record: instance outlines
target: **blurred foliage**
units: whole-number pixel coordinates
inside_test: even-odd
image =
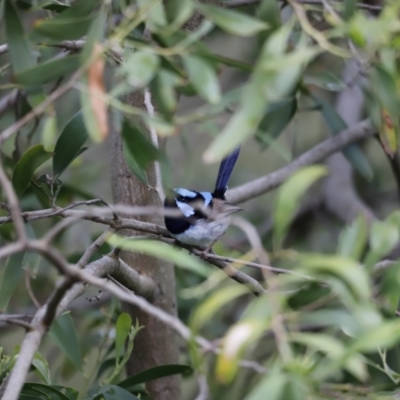
[[[178,177],[196,170],[195,159],[201,156],[205,163],[216,163],[239,144],[255,138],[257,143],[242,162],[251,165],[258,156],[257,175],[264,173],[275,153],[286,162],[296,155],[284,132],[300,120],[307,129],[297,129],[292,139],[303,150],[315,141],[315,114],[325,124],[323,128],[335,136],[347,126],[327,100],[335,93],[362,82],[366,100],[366,112],[377,129],[384,151],[392,158],[398,155],[400,92],[400,1],[388,0],[380,12],[373,16],[352,0],[336,2],[331,6],[262,0],[256,5],[229,9],[229,1],[207,4],[193,0],[3,0],[1,7],[2,30],[0,38],[9,47],[0,51],[0,95],[16,101],[7,109],[0,100],[0,157],[24,211],[33,211],[109,195],[110,173],[104,159],[109,157],[109,126],[123,135],[125,161],[140,181],[147,183],[146,167],[156,159],[161,164],[166,185],[170,185],[172,168]],[[244,288],[188,253],[156,241],[131,241],[115,236],[94,255],[93,260],[110,251],[110,245],[168,260],[176,265],[179,317],[193,332],[212,341],[218,351],[200,349],[193,340],[182,345],[181,365],[160,365],[129,377],[123,370],[134,348],[136,335],[142,328],[112,299],[96,305],[102,294],[72,304],[72,312],[57,317],[34,360],[20,399],[148,399],[144,382],[176,374],[183,375],[183,399],[196,398],[198,376],[206,376],[211,398],[220,400],[381,399],[398,398],[400,378],[400,322],[398,318],[400,263],[376,264],[397,246],[400,236],[400,217],[396,209],[380,221],[366,221],[361,216],[340,231],[331,221],[307,240],[305,232],[315,217],[308,213],[296,236],[296,216],[305,195],[327,171],[321,165],[298,170],[278,191],[270,208],[263,202],[247,214],[259,228],[272,265],[287,271],[278,275],[269,270],[255,271],[239,263],[234,266],[264,282],[268,295],[256,299]],[[57,279],[56,271],[40,256],[25,251],[1,261],[0,310],[9,313],[33,314],[34,302],[45,303]],[[82,222],[59,235],[55,242],[62,254],[73,264],[101,230]],[[375,151],[353,143],[342,151],[373,191],[381,206]],[[19,354],[19,337],[1,325],[0,382],[7,376]],[[238,232],[233,246],[217,243],[217,252],[245,262],[258,261]],[[157,113],[125,104],[124,95],[150,89]],[[28,238],[40,238],[60,219],[56,217],[25,223]],[[170,158],[144,134],[145,124],[175,145]],[[361,71],[349,82],[343,82],[337,70],[351,57],[356,58]],[[13,242],[16,237],[12,223],[0,223],[0,246]],[[207,144],[204,154],[193,140],[196,129]],[[178,139],[189,155],[186,164],[176,152]],[[224,47],[241,39],[240,49],[232,56]],[[8,217],[4,194],[0,192],[0,217]],[[191,31],[189,20],[199,14],[204,16]],[[198,172],[197,184],[209,184],[204,172]],[[231,72],[229,85],[221,84],[226,70]],[[248,169],[236,174],[249,181]],[[1,138],[9,128],[14,130],[3,143]],[[255,154],[255,149],[268,150],[268,156]],[[212,44],[223,38],[218,50]],[[28,124],[14,125],[26,117]],[[273,223],[264,216],[271,211]],[[271,226],[261,229],[265,221]]]

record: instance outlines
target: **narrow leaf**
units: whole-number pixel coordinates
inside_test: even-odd
[[[121,313],[117,320],[116,326],[115,349],[117,361],[120,358],[123,353],[123,349],[125,341],[128,336],[132,324],[132,320],[128,313]]]
[[[138,240],[128,239],[115,235],[107,241],[112,245],[127,250],[160,258],[173,263],[179,267],[196,273],[201,276],[208,277],[211,271],[207,264],[204,263],[197,258],[191,255],[183,250],[177,249],[165,243],[154,240]]]
[[[29,185],[32,179],[37,168],[52,157],[52,153],[45,151],[43,145],[37,145],[32,147],[25,152],[17,163],[14,169],[12,178],[12,182],[16,192],[17,196],[21,196]]]
[[[30,68],[29,69],[25,68],[15,76],[15,81],[25,86],[34,85],[39,85],[59,78],[77,69],[80,64],[80,57],[77,55],[70,56],[59,59],[51,60]]]
[[[139,398],[122,388],[118,386],[114,385],[106,385],[102,387],[100,392],[102,396],[101,398],[104,398],[104,400],[140,400]]]
[[[59,177],[74,159],[80,154],[82,147],[88,137],[81,110],[73,116],[66,125],[57,141],[54,152],[53,161],[53,175],[55,180]]]
[[[82,358],[80,348],[77,337],[73,321],[71,317],[70,313],[64,313],[55,319],[50,329],[49,334],[59,347],[64,353],[67,358],[81,371],[82,369]]]
[[[358,172],[368,180],[371,180],[373,177],[373,172],[371,167],[367,159],[364,154],[360,148],[357,144],[351,144],[342,149],[342,151],[345,156],[348,160]],[[337,112],[325,101],[312,95],[313,100],[321,107],[321,112],[324,119],[327,125],[330,130],[332,135],[336,135],[347,128],[346,124]]]
[[[162,365],[148,369],[139,373],[129,377],[119,383],[117,385],[128,390],[130,388],[141,383],[144,383],[156,379],[169,376],[178,374],[183,375],[187,375],[193,372],[191,367],[187,365],[175,364],[171,364],[167,365]]]
[[[310,186],[327,173],[326,167],[316,165],[301,169],[294,173],[279,189],[275,202],[273,214],[274,218],[274,240],[275,246],[280,247],[283,241],[290,224],[300,203],[302,196],[306,193]]]
[[[208,63],[204,61],[200,58],[195,56],[184,56],[184,63],[188,71],[189,75],[189,79],[197,91],[202,97],[208,101],[213,104],[219,102],[221,94],[220,93],[219,83],[214,70]]]
[[[10,298],[14,292],[24,273],[23,266],[23,262],[25,253],[18,253],[9,257],[2,278],[0,289],[0,311],[4,311],[8,303]]]
[[[145,183],[147,183],[147,178],[145,173],[147,168],[150,163],[156,160],[164,160],[165,158],[162,152],[155,147],[136,125],[131,124],[126,118],[123,123],[122,132],[124,152],[129,154],[126,160],[132,171],[136,177]]]
[[[17,73],[22,70],[32,66],[35,64],[35,60],[32,54],[28,43],[26,39],[21,20],[11,0],[4,0],[4,23],[9,52],[14,73]]]
[[[209,19],[221,28],[232,34],[242,36],[251,36],[261,31],[265,30],[268,26],[265,22],[240,12],[233,11],[225,8],[197,3],[198,10],[205,15]]]

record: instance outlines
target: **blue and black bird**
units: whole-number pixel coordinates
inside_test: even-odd
[[[206,253],[220,237],[224,234],[229,225],[230,215],[243,209],[226,202],[225,195],[228,188],[227,185],[240,151],[240,146],[221,162],[215,186],[214,192],[201,192],[180,188],[173,189],[174,197],[166,198],[163,206],[167,209],[175,209],[181,212],[181,216],[165,216],[165,224],[167,229],[174,238],[179,241],[186,244],[202,247],[206,247]]]

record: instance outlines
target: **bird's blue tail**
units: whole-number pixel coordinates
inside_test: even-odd
[[[240,152],[240,146],[234,150],[231,154],[221,161],[214,191],[213,196],[221,199],[225,199],[225,193],[227,189],[227,185],[232,172]]]

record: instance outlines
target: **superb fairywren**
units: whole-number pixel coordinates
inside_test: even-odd
[[[210,249],[215,242],[223,235],[229,226],[230,214],[240,211],[242,209],[229,203],[225,200],[225,194],[227,190],[227,185],[240,151],[240,147],[221,162],[215,186],[214,192],[201,192],[180,188],[173,189],[174,194],[174,198],[166,198],[164,205],[165,208],[179,210],[182,215],[177,217],[165,216],[165,224],[167,229],[174,238],[179,241],[186,244],[203,247],[207,247],[206,252]]]

